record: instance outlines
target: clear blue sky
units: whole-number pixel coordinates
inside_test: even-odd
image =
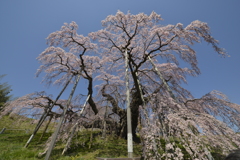
[[[231,58],[222,58],[215,53],[211,47],[205,43],[195,46],[197,52],[199,61],[199,65],[202,74],[194,78],[188,78],[189,82],[185,87],[191,91],[195,97],[199,97],[213,90],[218,90],[226,94],[232,102],[240,104],[240,48],[239,50],[240,42],[240,0],[172,0],[78,0],[43,0],[39,1],[27,0],[2,0],[0,3],[0,74],[8,74],[2,81],[12,86],[12,93],[16,98],[32,92],[44,90],[56,96],[60,89],[56,87],[46,88],[41,82],[41,77],[35,79],[35,73],[40,64],[37,62],[36,57],[47,47],[45,38],[51,33],[60,29],[64,22],[69,23],[74,20],[79,26],[79,34],[87,35],[88,33],[101,29],[101,20],[105,19],[107,15],[114,14],[119,10],[125,12],[129,11],[134,14],[141,12],[148,14],[154,11],[163,16],[163,24],[175,24],[179,22],[186,25],[195,20],[200,20],[209,24],[213,36],[220,41],[220,46],[226,49]],[[82,84],[78,86],[79,90],[86,85]]]

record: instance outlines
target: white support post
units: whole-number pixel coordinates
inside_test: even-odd
[[[125,52],[125,69],[126,67],[125,74],[126,88],[126,92],[127,100],[126,98],[127,106],[127,129],[128,135],[127,133],[128,149],[128,158],[133,158],[133,147],[132,132],[131,115],[130,103],[130,99],[129,84],[128,67],[128,52],[126,47]]]

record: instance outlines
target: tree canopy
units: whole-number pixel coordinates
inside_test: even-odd
[[[80,76],[87,84],[87,95],[79,94],[80,99],[87,99],[88,104],[83,116],[78,113],[85,108],[82,101],[74,102],[75,109],[71,109],[66,115],[64,127],[74,126],[75,124],[87,126],[87,122],[102,128],[100,121],[107,121],[110,127],[114,128],[116,136],[127,137],[126,98],[125,73],[125,60],[127,54],[127,62],[129,69],[130,102],[133,138],[137,142],[141,141],[143,148],[143,158],[148,159],[183,159],[183,152],[187,152],[191,159],[211,159],[210,151],[217,148],[225,154],[231,150],[240,147],[240,136],[235,131],[239,131],[240,121],[239,115],[240,111],[240,106],[229,101],[226,95],[218,91],[207,93],[200,98],[195,98],[189,91],[182,87],[181,83],[187,83],[187,76],[196,76],[200,74],[196,51],[191,47],[195,44],[204,41],[210,44],[216,52],[223,57],[227,56],[226,52],[218,46],[218,41],[212,37],[209,26],[205,23],[197,20],[184,27],[181,23],[165,25],[161,24],[162,19],[160,15],[154,12],[149,15],[142,13],[135,15],[119,11],[114,15],[109,15],[102,23],[103,29],[91,33],[87,36],[77,34],[78,25],[74,22],[64,24],[59,31],[51,33],[47,38],[48,47],[36,58],[42,63],[36,74],[46,73],[43,81],[49,84],[65,85],[69,82],[74,83],[73,77]],[[71,139],[70,132],[65,131],[58,134]],[[180,62],[190,67],[181,68]]]

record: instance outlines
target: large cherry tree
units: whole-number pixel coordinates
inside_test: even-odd
[[[65,23],[60,30],[52,33],[48,36],[47,41],[49,47],[39,55],[38,59],[42,64],[37,72],[37,76],[44,71],[45,77],[43,81],[50,85],[56,84],[65,86],[69,82],[73,82],[72,78],[81,76],[87,84],[87,94],[79,92],[87,98],[88,106],[91,111],[84,118],[100,119],[107,120],[109,125],[115,128],[115,134],[121,137],[127,138],[127,123],[125,75],[125,62],[126,56],[129,69],[130,103],[133,139],[137,142],[141,141],[143,148],[143,157],[146,159],[182,159],[187,156],[191,159],[211,159],[213,155],[211,154],[216,148],[225,154],[231,150],[240,147],[240,136],[235,132],[239,130],[240,120],[239,116],[240,110],[240,106],[230,102],[224,94],[218,91],[213,91],[204,95],[200,98],[194,98],[194,96],[180,84],[187,83],[187,76],[196,76],[200,74],[196,53],[192,46],[203,41],[209,43],[218,54],[223,57],[227,56],[224,50],[218,46],[218,41],[211,36],[209,27],[206,23],[199,21],[194,21],[185,27],[180,23],[173,25],[161,25],[162,17],[153,11],[149,16],[143,13],[135,15],[119,11],[114,15],[109,15],[102,23],[103,29],[91,33],[87,36],[77,34],[78,26],[74,21],[69,24]],[[80,124],[81,117],[76,116],[67,124]],[[184,65],[189,67],[182,68]]]

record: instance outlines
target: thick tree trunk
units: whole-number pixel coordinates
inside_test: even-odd
[[[120,120],[119,124],[117,128],[117,133],[116,131],[117,136],[119,136],[123,138],[127,138],[127,115],[126,111],[119,107],[116,101],[111,95],[106,93],[105,91],[106,85],[102,88],[102,94],[104,98],[105,96],[110,103],[111,103],[113,108],[112,109],[113,113],[117,114],[120,118]],[[140,140],[137,136],[136,134],[136,130],[138,125],[139,109],[139,105],[143,104],[141,98],[137,95],[140,95],[136,92],[133,92],[131,98],[132,96],[132,100],[130,104],[131,112],[132,128],[133,140],[136,142],[140,142]]]
[[[140,142],[140,138],[137,136],[136,132],[138,124],[139,112],[139,106],[136,102],[135,105],[133,101],[130,106],[131,108],[131,115],[132,129],[133,141],[138,143]],[[126,115],[123,119],[124,123],[123,122],[121,128],[123,128],[123,131],[121,135],[120,134],[117,136],[121,136],[123,138],[127,138],[127,122]]]

